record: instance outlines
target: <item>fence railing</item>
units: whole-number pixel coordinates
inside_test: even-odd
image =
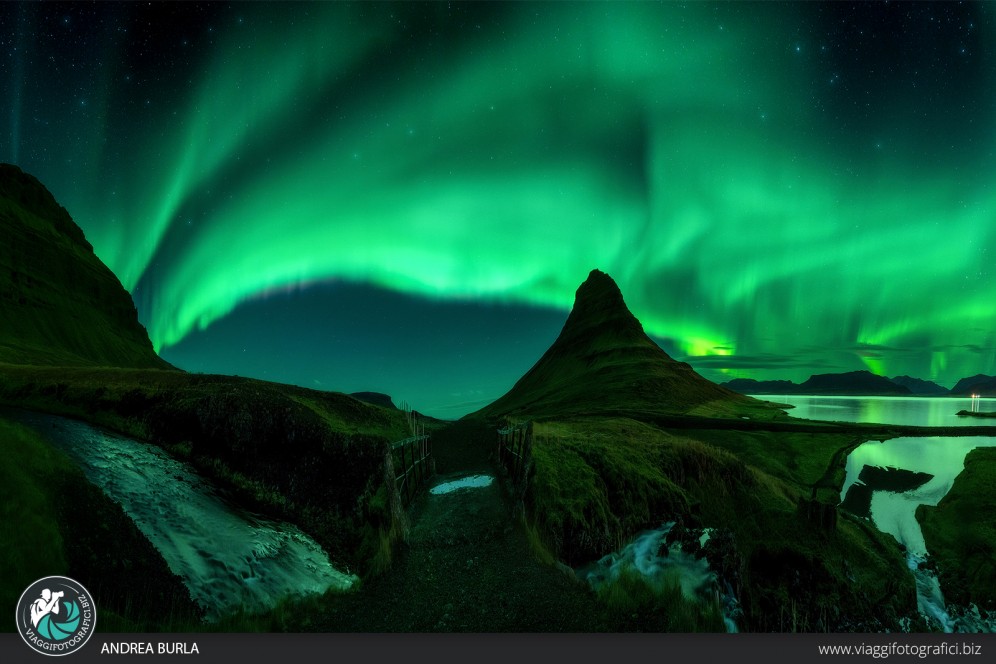
[[[395,485],[405,507],[409,505],[434,472],[432,460],[432,442],[431,435],[426,433],[425,426],[420,420],[418,413],[414,412],[406,402],[402,402],[401,409],[405,415],[408,426],[413,435],[391,445],[394,467],[397,473],[395,477]]]
[[[531,463],[531,456],[533,440],[533,425],[532,421],[516,424],[509,423],[504,427],[498,429],[498,447],[497,454],[499,463],[509,475],[514,485],[522,485],[526,480]]]

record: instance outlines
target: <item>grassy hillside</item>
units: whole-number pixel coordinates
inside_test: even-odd
[[[843,482],[842,454],[854,441],[842,436],[791,433],[731,432],[674,435],[643,423],[622,419],[589,418],[539,423],[534,426],[533,467],[524,502],[527,522],[551,554],[576,566],[617,549],[642,529],[657,527],[666,521],[718,529],[714,548],[707,554],[714,569],[721,570],[744,604],[746,628],[756,631],[797,631],[898,629],[900,616],[915,614],[915,586],[895,541],[860,522],[838,517],[831,503],[810,502],[814,487]]]
[[[116,277],[94,254],[91,246],[66,212],[37,180],[11,165],[0,164],[0,278],[0,362],[20,364],[75,365],[97,365],[168,368],[168,364],[155,354],[144,328],[139,324],[134,304]]]
[[[386,542],[398,537],[388,443],[408,435],[403,412],[364,403],[348,396],[235,377],[186,374],[178,371],[98,368],[26,367],[0,365],[0,403],[76,417],[161,446],[194,466],[258,511],[296,523],[325,547],[334,561],[359,573],[383,565],[391,550]]]
[[[996,611],[996,488],[996,448],[977,448],[966,457],[964,470],[956,479],[951,489],[936,507],[920,506],[917,511],[927,548],[936,562],[941,585],[947,600],[966,607],[973,602],[983,609]]]

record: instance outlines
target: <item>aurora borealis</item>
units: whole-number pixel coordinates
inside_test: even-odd
[[[810,374],[866,368],[884,375],[908,374],[950,385],[966,375],[996,372],[996,179],[996,27],[992,7],[980,4],[522,3],[502,4],[3,4],[0,10],[0,156],[39,177],[67,209],[134,298],[155,346],[166,359],[187,370],[235,373],[347,391],[380,390],[442,417],[463,414],[467,403],[498,398],[555,339],[578,286],[593,267],[614,276],[632,310],[663,348],[714,381],[736,377],[805,380]]]

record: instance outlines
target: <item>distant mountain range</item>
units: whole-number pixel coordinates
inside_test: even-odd
[[[996,376],[992,376],[981,374],[962,379],[950,391],[951,395],[967,396],[973,394],[989,397],[996,396]]]
[[[913,394],[918,395],[939,396],[948,394],[949,390],[934,382],[904,375],[892,378],[892,382],[907,387]]]
[[[981,374],[963,379],[950,390],[934,382],[903,375],[891,379],[866,371],[855,371],[843,373],[816,374],[800,384],[785,380],[760,381],[751,379],[736,379],[720,384],[729,389],[742,394],[791,395],[912,396],[967,396],[974,394],[985,396],[996,396],[996,377]]]

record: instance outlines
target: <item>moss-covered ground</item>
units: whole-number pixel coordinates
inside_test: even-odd
[[[345,395],[237,377],[194,374],[171,370],[0,365],[0,403],[78,418],[146,442],[158,444],[178,458],[188,462],[252,510],[297,524],[326,548],[336,565],[361,572],[386,565],[383,554],[400,534],[393,521],[395,514],[388,502],[377,497],[388,483],[388,444],[409,434],[403,412],[365,403]]]
[[[490,623],[501,629],[712,629],[717,626],[710,608],[668,604],[666,588],[653,589],[654,600],[639,580],[629,579],[599,600],[555,569],[557,560],[578,566],[619,548],[641,530],[672,520],[693,528],[715,528],[715,542],[706,555],[742,601],[744,629],[760,631],[833,631],[898,629],[901,617],[916,618],[915,590],[902,553],[892,538],[836,510],[847,452],[866,438],[890,436],[891,431],[849,427],[822,429],[788,421],[728,423],[716,420],[660,422],[614,415],[536,422],[532,470],[524,491],[516,490],[511,506],[483,505],[472,515],[467,505],[420,502],[404,517],[388,487],[394,469],[386,445],[408,434],[403,414],[337,395],[239,378],[191,375],[172,371],[2,366],[1,402],[78,417],[162,446],[232,491],[235,498],[262,512],[297,523],[326,547],[335,561],[368,573],[357,593],[288,603],[265,617],[236,616],[214,628],[247,631],[258,629],[388,629],[387,616],[398,618],[397,630],[483,630],[485,615],[471,619],[468,607],[484,602],[499,618]],[[436,469],[443,474],[490,468],[494,431],[480,422],[464,422],[436,430]],[[27,480],[9,466],[11,490],[33,505],[25,514],[45,515],[44,478]],[[980,574],[966,588],[985,583],[985,556],[976,539],[968,543]],[[31,565],[22,555],[30,544],[9,548],[10,565]],[[563,595],[560,599],[541,602],[522,583]],[[36,536],[46,541],[66,533],[35,527]],[[38,563],[47,568],[73,564],[57,557]],[[440,601],[433,588],[444,588],[459,601]],[[401,620],[399,611],[416,611],[417,619]],[[428,570],[437,570],[415,585],[412,580]],[[572,620],[543,618],[554,611]],[[952,542],[952,556],[964,555]]]
[[[967,454],[964,472],[959,474],[950,490],[936,507],[921,506],[917,511],[927,548],[936,563],[940,581],[946,600],[966,607],[971,603],[990,611],[996,610],[996,448],[978,448]]]
[[[743,605],[747,629],[765,631],[879,630],[898,629],[900,617],[916,617],[915,587],[896,541],[859,521],[838,517],[836,510],[846,451],[859,441],[847,436],[787,432],[681,431],[679,436],[630,419],[589,419],[539,423],[534,426],[533,470],[524,505],[531,525],[554,556],[576,565],[617,549],[642,529],[656,527],[666,521],[718,529],[727,544],[712,551],[710,562],[733,585]]]

